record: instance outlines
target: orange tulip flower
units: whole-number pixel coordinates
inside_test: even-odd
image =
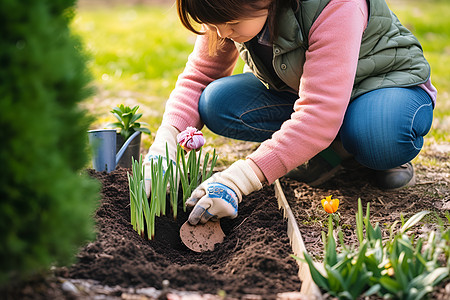
[[[332,195],[328,196],[324,199],[321,200],[322,205],[324,209],[327,213],[331,214],[336,212],[339,206],[339,199],[331,199]]]

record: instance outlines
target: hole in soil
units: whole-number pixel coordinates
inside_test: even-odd
[[[123,287],[154,287],[161,290],[163,280],[169,280],[171,289],[214,294],[222,290],[229,296],[238,297],[249,294],[261,295],[263,299],[275,299],[277,293],[299,291],[301,283],[298,277],[298,267],[296,262],[290,255],[292,251],[287,233],[287,223],[278,207],[272,186],[265,186],[262,190],[245,197],[239,205],[239,216],[235,219],[222,219],[221,224],[226,236],[223,243],[216,245],[215,250],[199,253],[193,252],[183,245],[179,236],[179,228],[187,218],[187,213],[179,210],[176,222],[170,215],[157,218],[155,236],[151,242],[142,238],[130,226],[129,195],[126,169],[120,168],[110,173],[89,171],[90,175],[102,183],[102,199],[96,214],[98,238],[79,251],[77,262],[68,269],[60,271],[59,276],[71,278],[94,279],[106,285],[119,285]]]
[[[191,209],[187,208],[184,212],[181,202],[181,197],[178,202],[180,202],[177,211],[177,218],[175,219],[173,218],[172,209],[169,204],[167,204],[166,211],[167,215],[156,218],[155,236],[153,240],[157,240],[163,243],[167,243],[167,246],[180,251],[190,251],[184,244],[180,237],[180,229],[183,224],[187,221]],[[223,232],[227,237],[239,224],[239,219],[232,220],[225,218],[219,221]],[[181,190],[180,193],[181,196]]]

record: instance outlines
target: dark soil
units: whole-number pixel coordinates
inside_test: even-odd
[[[49,274],[12,286],[0,293],[1,299],[215,299],[238,299],[274,299],[278,293],[300,290],[297,263],[290,257],[291,249],[286,232],[286,223],[277,207],[273,187],[269,186],[244,198],[239,208],[239,217],[233,220],[220,220],[227,237],[213,252],[195,253],[187,249],[179,240],[178,229],[187,216],[180,213],[177,223],[167,216],[158,220],[156,239],[150,241],[144,240],[134,232],[129,222],[128,187],[125,168],[108,173],[89,171],[91,175],[103,183],[102,200],[95,216],[98,226],[98,235],[96,240],[82,248],[77,257],[77,263],[70,267],[55,269]],[[319,201],[329,195],[340,199],[339,222],[345,234],[345,243],[350,244],[356,242],[355,229],[355,214],[357,210],[357,199],[361,198],[365,212],[366,204],[370,203],[371,223],[379,222],[383,232],[387,236],[389,227],[403,215],[406,219],[421,210],[429,210],[441,217],[450,209],[450,162],[448,152],[425,150],[421,155],[426,164],[414,163],[418,183],[412,187],[389,192],[378,189],[373,181],[373,173],[366,169],[344,171],[322,186],[314,187],[287,179],[280,180],[287,199],[295,216],[308,252],[319,261],[324,253],[320,233],[326,230],[327,215],[322,208]],[[412,233],[419,235],[428,233],[436,228],[436,218],[430,215],[419,225],[413,228]],[[435,287],[430,299],[450,299],[450,283],[448,279]],[[184,291],[195,291],[196,298],[182,298]],[[168,288],[163,286],[163,280],[169,280]]]
[[[168,280],[172,289],[214,294],[221,290],[229,296],[238,298],[248,294],[260,295],[264,299],[275,299],[277,293],[300,290],[300,282],[297,275],[298,267],[294,259],[289,256],[292,252],[286,232],[286,222],[278,208],[272,187],[267,186],[261,191],[244,198],[239,207],[239,215],[235,220],[224,219],[220,222],[227,236],[223,243],[216,246],[214,251],[195,253],[184,246],[179,237],[179,227],[187,219],[187,214],[181,214],[176,222],[170,217],[157,218],[156,237],[150,241],[141,238],[130,226],[129,195],[126,169],[119,169],[110,173],[90,171],[91,175],[103,183],[103,199],[96,215],[98,226],[98,239],[84,247],[78,254],[78,262],[66,270],[59,271],[58,275],[67,278],[93,279],[105,285],[141,288],[148,287],[163,288],[163,280]]]

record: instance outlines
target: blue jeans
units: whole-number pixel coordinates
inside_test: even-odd
[[[408,162],[418,155],[423,145],[423,138],[428,132],[432,124],[433,112],[433,106],[430,96],[422,89],[417,86],[407,88],[385,88],[372,91],[358,97],[349,104],[338,136],[341,140],[345,149],[352,154],[359,163],[372,169],[381,170],[393,168]],[[279,130],[283,122],[289,119],[293,111],[293,104],[299,98],[296,94],[288,92],[279,92],[267,89],[252,73],[245,73],[219,79],[208,85],[203,92],[199,101],[199,113],[206,126],[214,133],[227,137],[240,140],[260,142],[270,138],[275,131]]]

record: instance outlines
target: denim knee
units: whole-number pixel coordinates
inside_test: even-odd
[[[269,90],[251,73],[245,73],[222,78],[212,82],[205,89],[201,95],[199,101],[199,113],[202,120],[209,129],[217,134],[227,137],[235,139],[248,141],[261,142],[271,137],[274,131],[278,130],[283,122],[291,116],[293,105],[298,96],[295,94],[284,92],[273,92]]]
[[[428,132],[431,126],[433,110],[431,99],[427,93],[417,86],[412,88],[392,88],[382,89],[370,92],[354,100],[349,106],[341,128],[340,135],[344,148],[349,152],[353,154],[358,162],[372,169],[381,170],[393,168],[405,163],[417,156],[423,145],[423,138]]]
[[[216,90],[216,82],[212,82],[205,88],[201,95],[199,99],[198,108],[200,116],[202,120],[208,127],[208,119],[216,119],[218,110],[213,108],[217,107],[215,103],[218,102],[220,103],[219,96],[220,98],[220,91],[219,93],[220,87]]]
[[[220,135],[224,135],[224,128],[229,127],[228,124],[236,119],[234,115],[235,113],[230,106],[230,99],[233,97],[230,93],[230,87],[226,84],[227,80],[227,77],[214,81],[207,86],[206,87],[200,96],[198,108],[200,116],[205,125],[212,131]]]

